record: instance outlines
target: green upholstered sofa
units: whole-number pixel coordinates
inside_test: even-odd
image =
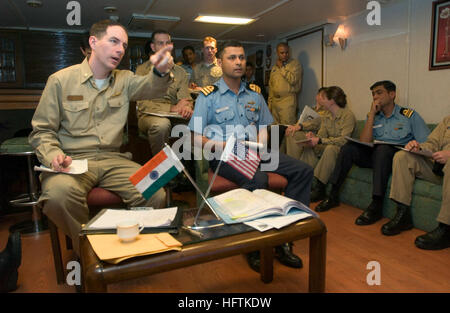
[[[433,230],[437,225],[436,218],[440,209],[442,198],[442,186],[431,183],[420,179],[416,179],[413,192],[412,207],[413,222],[415,227],[422,230],[427,231]],[[340,193],[340,201],[361,209],[365,209],[371,203],[372,187],[372,169],[364,168],[360,168],[354,164],[345,181]],[[208,162],[204,160],[196,161],[196,180],[200,188],[205,192],[208,186]],[[393,201],[389,199],[390,180],[389,178],[388,189],[384,202],[384,210],[383,215],[388,218],[392,218],[395,214],[396,205]],[[365,121],[357,121],[356,128],[352,136],[359,139],[359,135],[363,128]],[[431,131],[437,124],[428,124]],[[197,201],[201,200],[198,195]],[[328,191],[330,190],[330,186],[328,186]]]
[[[411,205],[414,227],[426,231],[432,230],[438,225],[436,218],[440,209],[442,198],[442,185],[437,185],[420,179],[416,179],[413,191],[413,196]],[[354,165],[350,171],[345,181],[340,193],[340,198],[341,202],[363,209],[367,208],[371,201],[372,189],[372,169],[362,168]],[[384,201],[384,208],[383,215],[391,219],[395,214],[396,205],[393,201],[389,199],[390,184],[391,178],[389,180],[388,187]],[[365,121],[357,121],[357,126],[353,135],[354,138],[359,138],[359,135],[363,128]],[[429,130],[433,130],[437,124],[428,124]]]

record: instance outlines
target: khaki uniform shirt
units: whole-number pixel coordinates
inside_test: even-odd
[[[356,124],[356,120],[354,115],[350,109],[346,108],[339,108],[337,112],[335,117],[329,112],[321,118],[321,125],[317,135],[322,140],[322,144],[328,145],[333,144],[331,145],[343,146],[347,141],[344,136],[351,136]]]
[[[207,64],[202,62],[195,67],[193,71],[193,75],[192,80],[197,86],[202,87],[213,85],[215,83],[222,77],[222,71],[221,67],[217,65],[217,59],[211,64]]]
[[[275,65],[271,71],[269,85],[269,97],[268,99],[269,103],[276,98],[282,97],[288,94],[296,94],[301,90],[302,68],[301,64],[295,59],[291,59],[283,66],[281,68]]]
[[[88,152],[118,151],[122,143],[123,129],[127,121],[129,106],[129,101],[159,97],[165,93],[170,82],[170,75],[159,77],[152,73],[145,76],[138,76],[127,70],[113,70],[107,81],[101,89],[97,88],[92,72],[86,58],[82,63],[61,70],[51,75],[48,80],[32,120],[33,130],[28,139],[34,149],[39,160],[44,165],[50,167],[54,157],[60,154],[72,154]]]
[[[137,101],[138,109],[138,114],[140,118],[141,112],[170,112],[171,106],[177,104],[180,100],[185,98],[191,100],[192,100],[188,88],[188,76],[185,70],[181,66],[175,65],[172,70],[173,77],[173,81],[170,85],[165,95],[162,97],[150,100],[145,100]],[[136,70],[136,74],[142,76],[146,75],[153,70],[153,66],[150,61],[146,61],[146,62],[138,66]]]
[[[443,119],[430,134],[427,139],[424,143],[420,144],[421,149],[430,151],[434,153],[440,151],[450,150],[450,115]]]

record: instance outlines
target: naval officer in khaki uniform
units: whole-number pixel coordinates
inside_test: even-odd
[[[166,193],[161,189],[147,202],[127,179],[139,169],[140,165],[130,160],[130,155],[119,151],[122,142],[123,130],[128,117],[129,101],[159,97],[165,93],[171,80],[169,72],[173,65],[173,60],[170,54],[171,46],[160,51],[150,58],[155,65],[154,71],[145,76],[137,76],[129,71],[116,70],[127,48],[128,36],[126,29],[119,23],[105,19],[93,25],[90,31],[89,43],[92,49],[91,56],[80,64],[63,69],[50,76],[32,120],[33,130],[28,138],[42,164],[59,172],[66,172],[73,160],[88,159],[88,172],[77,175],[69,175],[61,173],[45,173],[41,174],[42,192],[39,202],[44,205],[43,211],[64,233],[72,238],[75,252],[79,254],[79,244],[78,237],[82,224],[88,222],[89,211],[86,202],[86,196],[93,187],[99,186],[118,194],[126,205],[131,206],[151,205],[157,208],[162,206]]]
[[[346,142],[345,136],[351,136],[354,130],[356,123],[356,119],[352,111],[346,107],[347,102],[345,92],[339,87],[333,86],[325,89],[319,96],[319,103],[327,112],[321,119],[320,128],[316,136],[313,132],[306,133],[306,138],[311,140],[300,144],[306,146],[298,158],[314,168],[315,185],[311,195],[311,201],[317,201],[324,198],[325,190],[326,185],[334,169],[339,152],[341,148]],[[292,137],[288,137],[288,140],[296,140]]]
[[[397,203],[397,212],[395,217],[389,222],[382,227],[382,233],[386,235],[395,235],[404,230],[410,229],[413,227],[410,208],[412,197],[413,186],[416,177],[438,184],[443,184],[441,209],[437,218],[439,223],[437,228],[427,234],[416,237],[415,244],[418,248],[433,250],[442,249],[450,247],[450,132],[450,115],[445,117],[431,133],[424,143],[419,143],[415,140],[410,141],[404,148],[413,151],[428,151],[432,153],[432,157],[430,158],[404,151],[399,151],[394,155],[390,198]]]
[[[269,83],[269,90],[268,105],[276,124],[292,125],[296,123],[297,119],[297,95],[300,91],[301,87],[302,73],[302,69],[301,65],[297,60],[289,58],[289,46],[285,43],[282,42],[277,45],[277,55],[278,57],[276,65],[272,67]]]
[[[298,141],[306,139],[306,133],[311,132],[317,133],[320,128],[321,123],[321,119],[328,111],[323,108],[319,102],[321,93],[325,93],[326,87],[320,87],[316,95],[316,103],[314,109],[320,116],[312,119],[308,119],[301,124],[299,119],[296,124],[288,126],[285,132],[286,142],[287,142],[286,149],[286,154],[297,159],[300,159],[300,157],[303,152],[304,146],[296,143]]]
[[[203,56],[203,61],[194,68],[190,86],[193,89],[200,90],[204,87],[212,85],[218,81],[222,76],[222,68],[218,65],[216,56],[217,50],[217,41],[212,37],[208,36],[203,39],[203,46],[202,50]]]
[[[147,135],[153,156],[161,150],[168,141],[173,124],[186,123],[190,118],[193,112],[193,104],[192,99],[188,90],[188,76],[185,70],[181,66],[175,65],[172,70],[173,80],[164,96],[156,99],[137,101],[137,106],[138,124],[139,130]],[[167,31],[161,30],[157,30],[152,33],[150,44],[151,50],[155,53],[172,44],[170,35]],[[152,62],[148,61],[138,66],[136,73],[138,75],[146,75],[153,70]],[[151,115],[147,113],[173,113],[177,114],[183,118],[170,118]]]

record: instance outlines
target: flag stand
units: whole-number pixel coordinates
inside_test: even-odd
[[[199,229],[209,227],[221,226],[224,223],[218,224],[208,224],[212,221],[202,221],[202,223],[209,222],[205,225],[199,225],[198,222],[198,218],[202,209],[203,209],[205,203],[207,203],[210,208],[212,208],[207,200],[207,196],[208,198],[212,185],[213,185],[218,173],[220,165],[221,165],[222,161],[222,159],[221,159],[215,171],[211,181],[204,197],[202,197],[202,202],[200,205],[197,213],[194,220],[194,225],[190,228],[195,229]],[[217,218],[217,214],[212,210],[213,212],[216,216]]]
[[[197,220],[199,216],[199,214],[203,206],[199,209],[196,216],[194,220],[194,225],[190,226],[187,226],[187,227],[195,230],[199,229],[210,228],[219,226],[223,226],[224,224],[222,220],[217,214],[203,193],[198,186],[183,166],[183,171],[186,176],[191,182],[198,192],[202,198],[203,201],[202,204],[206,203],[210,209],[214,214],[216,216],[217,220],[211,220],[201,221],[199,224]]]
[[[187,226],[188,228],[193,229],[199,229],[215,227],[224,225],[223,221],[222,220],[217,214],[201,190],[196,183],[192,178],[189,173],[185,168],[186,167],[182,166],[182,170],[185,175],[189,180],[195,188],[202,198],[203,202],[202,203],[202,208],[205,202],[218,220],[213,220],[201,221],[201,223],[198,223],[197,221],[201,208],[199,210],[194,221],[194,225],[190,226]],[[164,145],[169,148],[174,158],[175,158],[179,161],[178,157],[176,155],[167,143]],[[210,188],[207,189],[210,190]]]

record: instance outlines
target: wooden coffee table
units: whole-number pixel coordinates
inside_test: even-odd
[[[83,288],[83,292],[106,292],[108,284],[118,282],[207,262],[236,255],[248,253],[257,250],[261,251],[261,280],[265,283],[270,283],[273,279],[273,267],[274,247],[281,244],[306,238],[310,238],[309,259],[309,292],[324,292],[325,288],[326,254],[326,228],[323,222],[318,218],[309,218],[278,230],[271,230],[264,232],[253,230],[209,240],[185,244],[181,251],[173,251],[160,254],[134,258],[124,261],[116,265],[106,263],[98,259],[85,235],[81,235],[80,242]],[[186,238],[182,238],[181,242],[186,241]]]

